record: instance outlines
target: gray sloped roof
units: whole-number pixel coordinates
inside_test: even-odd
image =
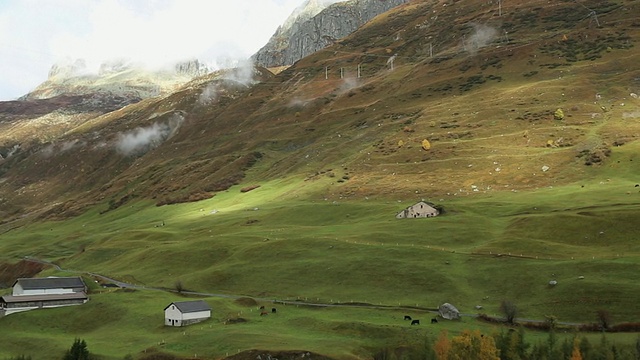
[[[25,290],[47,289],[66,288],[84,288],[85,284],[80,277],[50,277],[46,278],[21,278],[17,280],[14,284],[19,283],[21,287]]]
[[[165,310],[173,304],[174,305],[183,313],[187,313],[211,310],[210,305],[203,300],[198,300],[194,301],[190,301],[174,302],[165,307]]]

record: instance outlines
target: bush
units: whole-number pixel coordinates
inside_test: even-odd
[[[554,119],[557,120],[563,120],[565,117],[565,115],[562,109],[558,108],[554,113]]]
[[[86,342],[84,340],[76,338],[73,344],[69,350],[68,350],[62,360],[90,360],[91,356],[88,350]]]

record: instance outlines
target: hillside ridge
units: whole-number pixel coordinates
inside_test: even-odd
[[[50,115],[34,114],[35,118],[5,117],[2,123],[0,186],[7,215],[57,202],[54,213],[73,214],[89,205],[109,201],[116,207],[134,198],[151,198],[160,204],[206,199],[248,177],[254,182],[282,175],[313,179],[342,180],[323,197],[429,193],[437,197],[501,190],[518,191],[574,181],[590,171],[587,164],[597,166],[605,161],[613,148],[638,138],[637,112],[638,70],[626,65],[637,51],[634,3],[623,1],[600,2],[588,1],[581,4],[558,3],[551,7],[538,7],[536,2],[504,6],[500,17],[496,5],[480,3],[414,2],[388,12],[336,44],[303,59],[276,77],[263,69],[241,68],[200,77],[167,96],[146,99],[100,116],[79,113],[60,134],[44,137],[29,128],[52,122]],[[586,8],[597,12],[599,25],[593,23]],[[419,145],[427,138],[432,147],[427,151]],[[562,118],[554,118],[557,110],[562,109]],[[395,180],[399,176],[406,178],[402,184]]]

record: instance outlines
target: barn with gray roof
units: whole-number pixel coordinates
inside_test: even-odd
[[[21,278],[15,281],[12,287],[12,294],[0,297],[0,315],[8,315],[13,313],[37,309],[84,304],[88,300],[86,283],[79,277],[50,277],[46,278]]]
[[[185,326],[203,321],[211,317],[211,306],[203,300],[197,300],[195,301],[189,301],[173,302],[164,308],[165,316],[165,325],[170,326]]]

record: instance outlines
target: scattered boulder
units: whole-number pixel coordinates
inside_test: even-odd
[[[541,170],[544,172],[548,171],[550,168],[549,166],[545,165],[543,166],[542,166]]]
[[[247,322],[247,319],[239,317],[237,318],[233,318],[227,319],[224,323],[225,325],[230,324],[234,324],[243,323]]]
[[[460,318],[460,313],[458,309],[454,306],[453,305],[448,303],[443,303],[445,304],[440,305],[438,311],[439,316],[440,316],[445,319],[452,320],[456,320]]]
[[[240,297],[233,301],[237,304],[248,307],[253,307],[257,306],[257,303],[255,299],[248,297]]]
[[[549,285],[552,286],[558,285],[556,284],[559,283],[555,280],[551,280],[550,282],[549,280]]]
[[[255,184],[257,185],[248,186],[241,189],[240,188],[240,192],[245,193],[251,191],[260,187],[260,185],[259,185]]]
[[[578,279],[581,280],[585,278],[584,276],[579,276]]]

